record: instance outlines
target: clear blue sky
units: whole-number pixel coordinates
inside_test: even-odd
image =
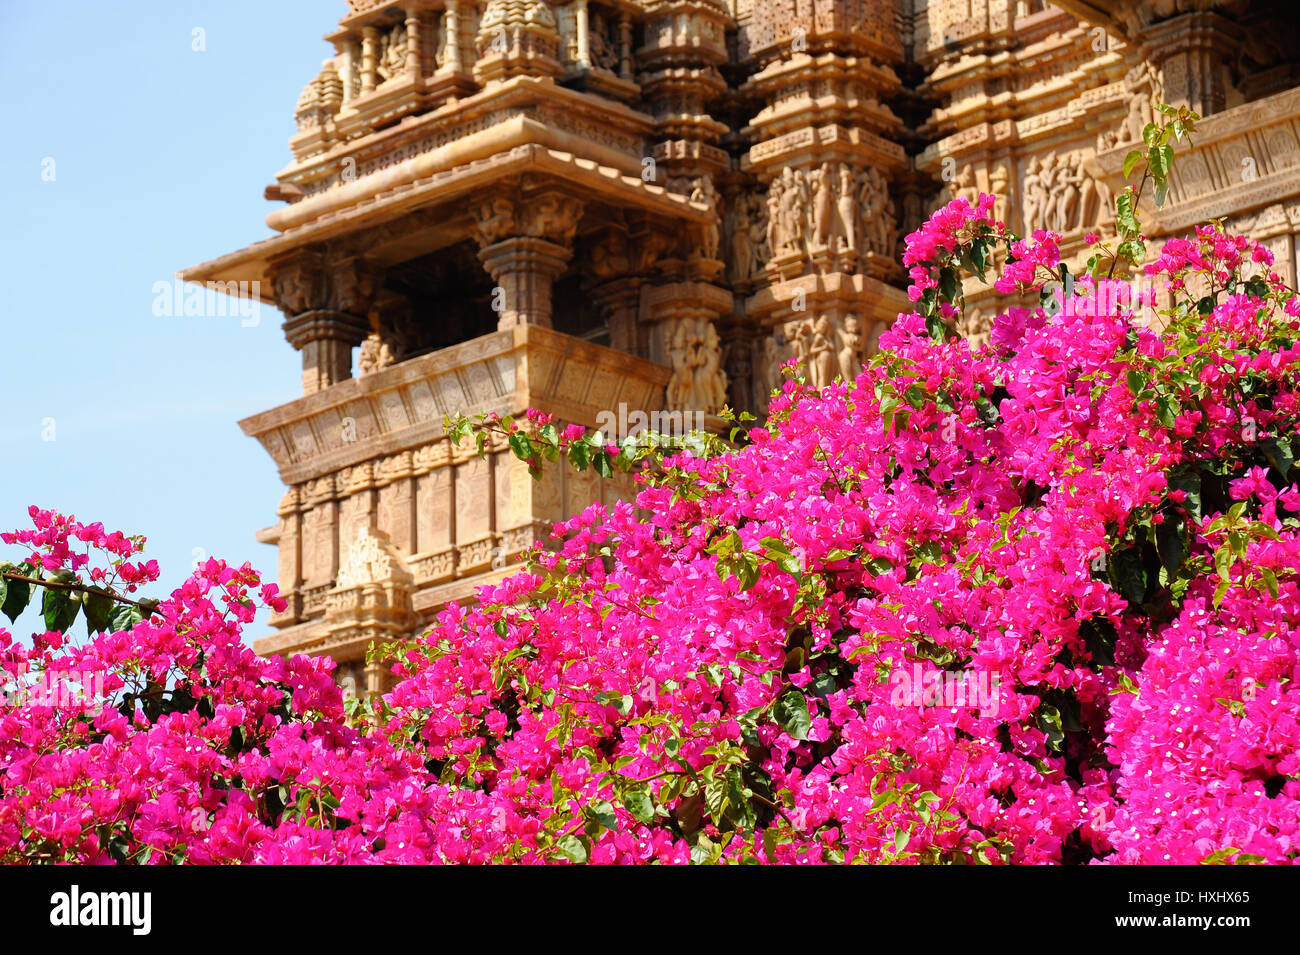
[[[0,97],[6,129],[0,159],[0,272],[7,301],[0,333],[0,530],[28,526],[27,505],[34,503],[149,538],[147,553],[163,567],[162,597],[186,577],[196,554],[252,562],[274,580],[275,552],[252,538],[256,529],[272,524],[283,489],[268,454],[237,427],[236,420],[298,396],[301,363],[280,332],[280,313],[264,306],[257,327],[246,327],[238,317],[155,317],[153,284],[172,280],[175,272],[266,237],[264,188],[288,162],[296,97],[333,50],[321,38],[347,8],[341,0],[69,0],[34,3],[0,0]],[[15,629],[30,634],[38,619],[29,612]],[[204,52],[194,51],[195,29],[203,30]],[[260,618],[249,638],[267,632]],[[12,559],[11,549],[0,544],[0,559]],[[53,158],[54,181],[42,178]]]

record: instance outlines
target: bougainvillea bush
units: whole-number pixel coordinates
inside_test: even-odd
[[[900,316],[856,381],[814,390],[793,374],[771,405],[770,419],[729,444],[698,436],[686,450],[619,447],[535,413],[520,421],[454,422],[453,437],[500,429],[531,467],[638,467],[636,504],[594,505],[556,529],[556,546],[469,606],[448,606],[428,635],[375,653],[395,656],[399,683],[382,701],[345,707],[324,659],[261,660],[240,639],[258,604],[282,605],[251,570],[208,560],[171,598],[155,604],[129,596],[158,576],[134,540],[33,507],[34,528],[2,536],[25,563],[5,569],[4,611],[37,602],[46,630],[23,642],[0,630],[0,666],[30,687],[0,711],[0,860],[41,862],[714,862],[1094,863],[1293,862],[1300,847],[1300,495],[1292,463],[1300,399],[1300,301],[1276,276],[1268,250],[1209,225],[1166,245],[1147,269],[1155,299],[1107,278],[1135,251],[1102,247],[1078,277],[1063,269],[1052,232],[1018,240],[992,219],[993,197],[951,202],[907,240],[915,313]],[[1009,302],[980,348],[952,334],[966,273],[986,276]]]

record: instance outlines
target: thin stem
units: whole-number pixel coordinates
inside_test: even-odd
[[[117,593],[109,588],[99,588],[77,582],[63,582],[30,577],[11,571],[2,571],[0,575],[6,579],[42,586],[52,590],[81,592],[106,596],[118,602],[139,608],[146,618],[157,611],[157,602],[152,600],[136,601]]]

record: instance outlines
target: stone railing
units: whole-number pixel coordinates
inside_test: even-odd
[[[1177,144],[1169,198],[1163,209],[1155,209],[1148,193],[1143,202],[1142,221],[1147,234],[1160,235],[1183,232],[1206,220],[1245,213],[1278,203],[1294,202],[1300,195],[1300,88],[1239,106],[1199,121],[1191,149],[1185,143]],[[1115,192],[1124,187],[1121,168],[1125,155],[1135,146],[1129,143],[1095,156],[1095,170]]]
[[[489,441],[482,459],[471,442],[455,447],[445,438],[444,415],[483,412],[518,415],[533,407],[553,414],[558,421],[594,425],[602,415],[623,409],[661,409],[670,375],[667,367],[537,326],[520,325],[348,380],[240,422],[246,433],[257,438],[274,459],[289,490],[279,508],[279,523],[259,538],[279,547],[279,583],[290,607],[271,621],[281,632],[257,644],[259,652],[274,653],[286,648],[352,658],[371,640],[387,640],[417,628],[448,600],[470,598],[479,585],[504,576],[532,544],[544,541],[551,525],[598,500],[608,503],[629,497],[633,486],[627,474],[607,480],[559,466],[547,468],[543,481],[534,481],[501,439]]]

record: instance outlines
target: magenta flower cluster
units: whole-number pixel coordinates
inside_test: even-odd
[[[1300,310],[1261,246],[1208,227],[1166,245],[1149,270],[1173,303],[1158,314],[1123,296],[1115,309],[1032,307],[1025,299],[1058,273],[1060,236],[1009,237],[985,196],[942,208],[907,243],[914,299],[948,322],[963,308],[944,271],[973,260],[1012,301],[978,350],[917,314],[902,315],[858,378],[818,391],[791,377],[742,449],[706,456],[682,452],[642,471],[636,503],[591,507],[556,528],[556,545],[470,606],[449,605],[430,632],[395,650],[398,685],[373,707],[345,708],[325,660],[256,658],[239,636],[258,604],[283,604],[250,570],[210,560],[148,618],[86,638],[39,632],[30,645],[0,630],[0,668],[102,674],[105,696],[67,707],[21,706],[0,711],[0,858],[11,861],[250,862],[757,862],[1082,863],[1295,862],[1300,846],[1300,496],[1293,463],[1300,404]],[[3,536],[39,566],[133,586],[156,579],[156,566],[134,562],[138,542],[33,508],[36,530]],[[899,692],[922,686],[979,688],[979,694]],[[550,427],[550,417],[533,413],[522,427]]]

